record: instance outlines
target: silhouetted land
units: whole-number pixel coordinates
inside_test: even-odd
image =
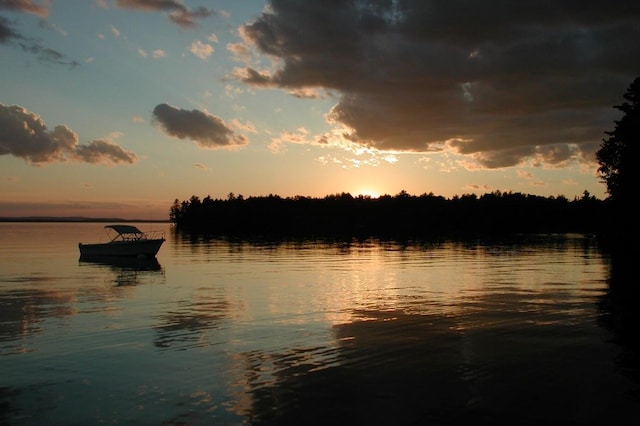
[[[180,230],[196,233],[246,237],[369,237],[392,238],[421,238],[439,236],[467,236],[477,234],[492,235],[518,233],[601,233],[609,222],[609,206],[607,201],[595,198],[585,191],[582,197],[570,200],[563,196],[546,197],[498,191],[478,196],[474,194],[453,197],[449,199],[431,194],[414,196],[403,191],[394,196],[386,195],[376,198],[361,196],[353,197],[349,192],[317,198],[301,196],[284,198],[276,195],[243,198],[229,193],[228,199],[214,199],[208,196],[201,200],[195,195],[184,201],[175,200],[170,212],[170,220]]]
[[[0,222],[50,222],[54,223],[59,222],[80,222],[103,223],[121,223],[125,222],[130,223],[140,223],[144,222],[161,223],[165,223],[169,220],[153,220],[135,219],[113,218],[103,218],[81,217],[76,217],[74,216],[70,217],[48,216],[16,216],[14,217],[0,217]]]

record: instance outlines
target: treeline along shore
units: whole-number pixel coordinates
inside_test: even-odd
[[[638,154],[640,131],[640,77],[636,77],[623,96],[624,102],[613,107],[623,113],[622,118],[614,122],[615,129],[607,132],[596,154],[599,178],[607,187],[608,199],[600,200],[584,191],[582,196],[570,200],[563,196],[548,197],[496,191],[479,197],[474,194],[458,196],[449,199],[431,194],[413,196],[403,191],[396,195],[371,198],[344,193],[315,198],[300,196],[285,198],[274,195],[244,198],[231,193],[226,200],[213,199],[209,196],[201,200],[196,195],[185,201],[175,200],[170,210],[170,220],[179,229],[195,232],[248,236],[365,236],[415,238],[439,235],[526,233],[593,233],[624,254],[636,253],[640,238],[636,197],[640,169],[635,164]]]
[[[195,233],[247,237],[352,237],[419,238],[439,236],[461,236],[479,234],[538,233],[601,233],[609,219],[609,202],[592,197],[586,190],[582,196],[570,200],[564,196],[548,197],[497,191],[478,196],[474,194],[455,196],[449,199],[432,193],[415,196],[402,191],[394,196],[386,195],[376,198],[341,193],[318,198],[299,196],[283,198],[277,195],[243,197],[232,193],[225,199],[214,199],[209,196],[202,199],[194,195],[188,200],[175,200],[170,210],[170,221],[180,230]]]

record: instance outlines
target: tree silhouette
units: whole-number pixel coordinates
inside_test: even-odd
[[[403,190],[395,196],[387,195],[375,198],[352,195],[344,192],[319,198],[300,196],[282,198],[277,195],[244,197],[240,195],[221,199],[214,199],[208,196],[201,200],[195,195],[186,201],[175,200],[171,208],[170,218],[177,228],[187,232],[248,237],[337,237],[422,238],[484,234],[496,235],[512,233],[561,233],[566,232],[597,233],[603,223],[604,202],[590,195],[587,190],[570,202],[565,196],[548,197],[497,191],[479,196],[466,194],[448,199],[432,194],[412,195]]]
[[[598,171],[602,180],[606,185],[612,207],[612,216],[607,220],[613,244],[622,250],[627,250],[631,247],[637,251],[636,241],[639,235],[638,228],[637,211],[635,205],[634,191],[639,181],[639,168],[635,163],[638,159],[638,149],[640,142],[640,76],[632,82],[624,95],[625,102],[614,107],[624,113],[620,120],[615,121],[615,130],[606,133],[609,137],[603,140],[600,149],[596,152],[596,157],[600,165]]]
[[[624,96],[625,102],[614,107],[624,113],[623,117],[615,123],[615,130],[606,133],[609,137],[603,141],[596,155],[599,165],[598,173],[607,187],[607,192],[614,204],[625,204],[631,203],[633,187],[638,181],[638,167],[634,164],[638,159],[638,146],[640,142],[640,76],[632,82]]]

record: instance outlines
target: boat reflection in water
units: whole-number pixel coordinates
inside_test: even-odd
[[[106,268],[115,273],[115,277],[113,280],[116,286],[133,286],[141,284],[144,277],[160,276],[164,277],[164,271],[158,260],[155,256],[145,256],[141,255],[136,257],[116,256],[81,256],[78,261],[83,264]]]

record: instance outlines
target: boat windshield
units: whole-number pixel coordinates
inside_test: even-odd
[[[108,225],[104,227],[106,228],[110,228],[121,234],[124,233],[137,233],[141,234],[144,233],[137,228],[137,227],[130,225]]]
[[[129,225],[108,225],[104,227],[108,230],[111,229],[118,233],[111,239],[114,240],[118,239],[125,240],[137,240],[141,239],[145,237],[145,233],[138,229],[137,227]]]

